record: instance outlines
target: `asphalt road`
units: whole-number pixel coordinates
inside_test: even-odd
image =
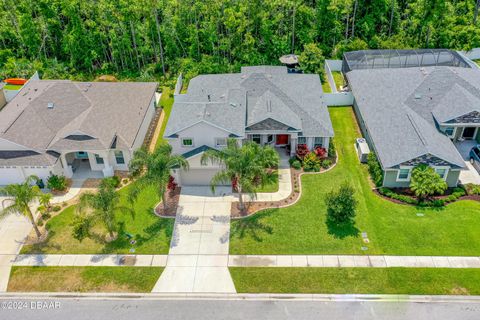
[[[323,319],[353,319],[357,320],[390,319],[434,320],[441,319],[447,320],[458,319],[467,320],[480,319],[480,301],[468,302],[392,302],[370,301],[340,301],[322,301],[280,300],[270,301],[212,300],[179,300],[147,299],[63,298],[49,298],[27,299],[9,298],[0,300],[0,320],[28,320],[55,319],[80,320],[95,319],[133,320],[166,319],[170,320],[183,319],[207,320],[223,319],[240,319],[244,320],[263,319],[279,320],[284,319],[318,320]]]

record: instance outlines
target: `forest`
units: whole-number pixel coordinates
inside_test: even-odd
[[[308,58],[318,61],[328,58],[340,57],[345,50],[357,50],[371,48],[447,48],[465,50],[480,46],[480,31],[478,13],[480,0],[136,0],[0,0],[0,77],[26,76],[38,69],[44,78],[90,79],[101,74],[112,74],[123,79],[172,81],[181,70],[188,79],[197,74],[236,71],[242,65],[277,64],[280,56],[289,53],[302,54],[308,69]]]

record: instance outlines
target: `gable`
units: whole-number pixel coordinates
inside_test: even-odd
[[[459,167],[434,155],[430,154],[426,154],[416,158],[406,161],[395,167],[406,166],[412,166],[414,167],[421,164],[425,164],[433,166],[446,166]]]
[[[247,130],[259,130],[257,131],[264,130],[281,130],[283,131],[291,129],[296,130],[289,126],[271,118],[269,118],[252,125],[251,125],[245,129]]]
[[[444,123],[454,124],[457,123],[480,123],[480,112],[478,111],[472,111],[472,112],[465,114],[454,119],[450,120]]]
[[[29,149],[24,146],[20,145],[5,139],[0,138],[0,150],[11,150],[9,151],[16,150],[27,150]]]

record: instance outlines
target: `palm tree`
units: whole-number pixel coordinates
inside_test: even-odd
[[[212,177],[211,184],[212,192],[215,192],[216,185],[223,184],[234,183],[239,197],[239,204],[241,212],[245,210],[245,206],[243,196],[246,192],[256,198],[256,189],[260,186],[270,183],[275,176],[270,168],[278,165],[279,159],[278,153],[271,146],[261,146],[253,142],[248,142],[241,147],[234,138],[228,140],[227,147],[221,150],[209,149],[202,156],[202,164],[206,164],[210,160],[212,163],[221,164],[224,168]]]
[[[40,205],[44,207],[45,209],[49,209],[51,205],[51,203],[52,197],[53,197],[51,193],[41,193],[39,196],[39,201]]]
[[[425,164],[420,164],[412,170],[410,186],[411,189],[420,200],[422,200],[435,193],[442,194],[447,190],[448,186],[445,180],[441,178],[439,174],[437,174],[433,168]]]
[[[0,217],[6,216],[6,215],[14,213],[20,213],[27,217],[31,222],[38,239],[42,236],[35,221],[35,218],[31,210],[30,206],[32,202],[41,196],[41,192],[39,187],[35,184],[39,179],[35,176],[29,176],[23,183],[19,184],[11,184],[1,189],[6,195],[12,197],[12,204],[3,209],[0,213]]]
[[[108,232],[111,239],[114,239],[114,233],[116,230],[117,225],[116,220],[116,214],[119,212],[126,212],[133,215],[133,209],[120,205],[119,204],[119,196],[112,185],[105,183],[100,184],[98,193],[85,193],[81,195],[77,209],[77,213],[83,216],[83,220],[88,227],[99,221],[104,224],[105,227]],[[83,239],[83,236],[79,237]]]
[[[167,210],[167,204],[165,194],[170,176],[171,170],[178,168],[188,169],[188,162],[182,155],[172,155],[172,147],[168,144],[163,144],[150,153],[144,147],[136,151],[129,165],[132,176],[138,178],[131,188],[129,197],[131,201],[135,201],[138,197],[140,191],[149,186],[154,186],[156,189],[160,198],[162,199],[164,210]]]

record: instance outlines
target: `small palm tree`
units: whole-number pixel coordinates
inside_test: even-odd
[[[157,148],[151,153],[143,148],[136,151],[129,165],[132,176],[138,178],[131,188],[129,197],[131,201],[135,201],[138,197],[140,191],[149,186],[154,186],[163,202],[164,210],[167,210],[167,204],[165,196],[166,189],[169,181],[171,170],[177,168],[188,169],[188,162],[182,155],[172,155],[172,147],[168,144],[163,144]]]
[[[30,221],[35,231],[37,238],[41,238],[41,234],[35,221],[35,218],[31,210],[30,206],[32,202],[39,198],[42,194],[39,187],[35,184],[39,179],[35,176],[29,176],[23,183],[19,184],[12,184],[5,187],[2,190],[6,195],[12,197],[12,204],[3,209],[0,213],[0,217],[6,216],[6,215],[14,213],[20,213],[27,217]]]
[[[39,197],[39,201],[40,205],[47,209],[50,209],[52,197],[53,197],[51,193],[41,193]]]
[[[261,146],[253,142],[247,142],[240,148],[236,139],[229,139],[227,143],[227,147],[221,150],[209,149],[202,156],[202,164],[206,164],[209,160],[213,163],[221,164],[224,168],[214,175],[211,181],[212,192],[215,192],[215,185],[233,183],[239,196],[239,202],[240,210],[245,211],[245,206],[243,196],[246,192],[256,198],[256,190],[259,186],[263,186],[271,182],[275,177],[272,171],[268,169],[278,165],[279,159],[279,155],[271,146]]]
[[[74,227],[74,235],[79,240],[83,239],[89,232],[89,228],[97,222],[103,223],[112,240],[114,237],[114,233],[117,229],[117,222],[116,215],[120,212],[124,212],[134,214],[132,209],[121,205],[119,205],[119,196],[112,185],[102,182],[97,193],[85,193],[81,195],[79,203],[77,207],[77,212],[82,218],[82,223],[76,226],[81,226],[86,229]],[[80,234],[77,229],[84,231]]]
[[[440,177],[433,168],[425,164],[420,164],[412,170],[410,186],[411,189],[420,200],[422,200],[435,193],[442,194],[447,190],[448,186],[445,180]]]

